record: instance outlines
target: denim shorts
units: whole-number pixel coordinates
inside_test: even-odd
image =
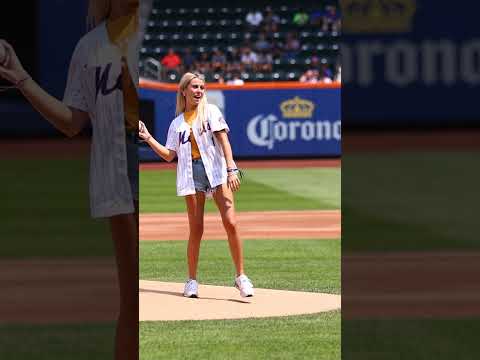
[[[138,140],[134,134],[127,134],[126,139],[127,168],[128,173],[128,177],[134,201],[139,201],[139,172],[138,168],[139,164],[138,159]]]
[[[196,191],[201,192],[208,192],[212,190],[205,169],[204,165],[201,159],[202,158],[198,159],[192,160],[192,165],[193,177],[195,188]]]

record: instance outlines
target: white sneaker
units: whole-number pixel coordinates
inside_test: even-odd
[[[184,295],[185,297],[194,298],[198,298],[198,283],[197,281],[193,279],[190,279],[186,282],[184,290]]]
[[[252,297],[254,294],[254,290],[253,285],[249,278],[245,275],[243,274],[235,278],[235,287],[240,290],[240,295],[243,297]]]

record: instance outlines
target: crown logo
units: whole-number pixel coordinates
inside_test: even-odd
[[[408,32],[411,28],[411,22],[416,10],[416,0],[341,0],[342,16],[342,28],[344,33],[395,33]]]
[[[315,107],[314,103],[308,100],[302,99],[297,96],[291,99],[284,101],[280,104],[280,108],[282,112],[284,118],[311,118]]]

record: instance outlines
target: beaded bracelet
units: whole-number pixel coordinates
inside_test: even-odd
[[[18,81],[13,85],[5,86],[0,86],[0,91],[4,91],[12,89],[19,89],[20,87],[23,83],[31,78],[32,77],[28,76]]]

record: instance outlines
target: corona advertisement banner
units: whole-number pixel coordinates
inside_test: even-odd
[[[214,89],[207,92],[208,101],[218,106],[222,112],[230,128],[229,138],[236,157],[273,157],[335,157],[341,155],[341,107],[339,86],[328,88],[270,89]],[[140,95],[144,103],[149,102],[152,109],[149,116],[153,118],[145,122],[153,128],[154,135],[161,143],[165,143],[168,127],[174,116],[175,92],[141,88]],[[152,160],[156,157],[148,147],[142,147],[140,154],[141,160]]]

